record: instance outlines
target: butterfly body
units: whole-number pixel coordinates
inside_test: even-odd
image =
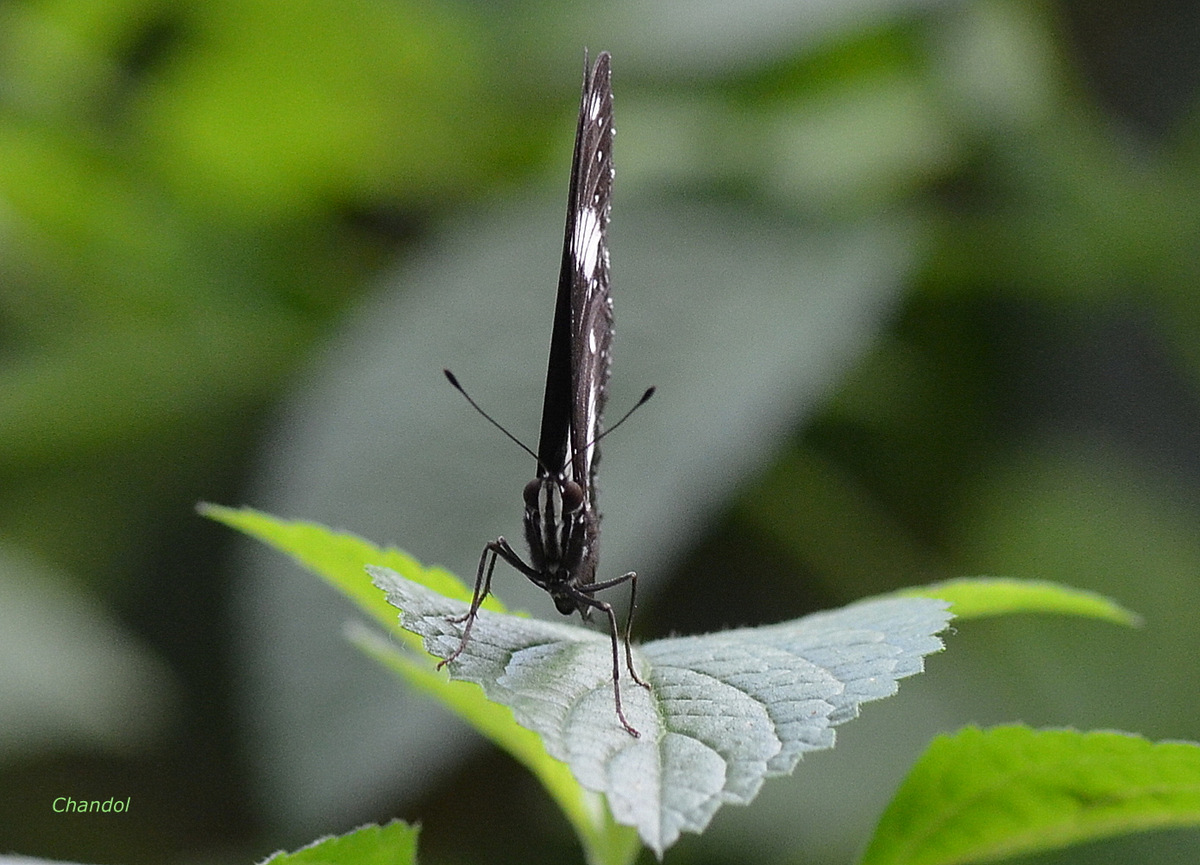
[[[600,526],[595,479],[611,363],[612,321],[607,238],[613,176],[612,147],[614,137],[609,53],[601,53],[589,73],[586,64],[574,151],[561,265],[548,363],[535,478],[524,487],[524,532],[530,554],[527,564],[502,536],[486,545],[480,561],[471,608],[459,621],[466,623],[458,649],[438,666],[452,661],[465,649],[480,603],[488,595],[496,558],[504,560],[549,594],[562,615],[579,612],[585,620],[593,610],[601,610],[609,620],[612,634],[614,694],[618,718],[630,735],[639,735],[624,717],[620,699],[617,621],[611,605],[593,596],[597,592],[629,581],[631,588],[630,622],[637,588],[634,571],[604,582],[596,582]],[[624,635],[626,662],[633,680],[646,688],[633,669],[628,623]],[[513,437],[476,405],[477,409],[508,436]],[[466,395],[451,373],[446,373],[452,384]],[[636,405],[649,399],[651,388]]]
[[[596,565],[594,527],[597,517],[588,505],[578,484],[559,476],[532,480],[525,490],[526,501],[524,524],[531,568],[528,574],[531,581],[550,594],[559,612],[568,615],[578,610],[587,619],[591,606],[580,606],[575,594],[580,587],[593,582]]]

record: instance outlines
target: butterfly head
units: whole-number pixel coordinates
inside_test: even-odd
[[[531,511],[543,513],[573,514],[583,508],[584,494],[582,487],[572,479],[561,477],[539,476],[526,484],[523,494],[527,512]]]

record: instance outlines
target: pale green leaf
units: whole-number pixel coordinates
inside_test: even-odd
[[[613,701],[611,644],[607,635],[581,627],[481,611],[464,652],[449,666],[451,677],[480,683],[490,698],[511,708],[518,723],[540,734],[549,754],[567,763],[583,787],[606,795],[612,815],[619,823],[635,826],[643,842],[661,855],[684,832],[701,832],[724,803],[749,804],[768,776],[790,773],[804,753],[834,746],[834,726],[857,716],[860,704],[894,694],[898,679],[921,671],[924,655],[942,649],[937,635],[951,618],[943,601],[893,597],[871,600],[777,625],[655,641],[635,648],[634,665],[651,687],[649,692],[623,677],[622,697],[627,718],[642,734],[635,739],[618,722]],[[384,568],[370,567],[370,574],[402,614],[402,626],[420,635],[428,652],[444,659],[458,647],[463,626],[450,620],[466,611],[465,603],[445,598]]]

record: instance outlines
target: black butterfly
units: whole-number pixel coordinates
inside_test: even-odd
[[[630,609],[624,636],[626,663],[634,682],[648,688],[633,669],[629,637],[636,591],[636,573],[632,571],[614,579],[596,583],[600,518],[597,508],[595,478],[603,412],[611,363],[612,317],[606,232],[611,208],[613,117],[609,53],[600,53],[589,75],[586,64],[574,151],[563,252],[547,374],[538,451],[536,455],[475,404],[447,369],[446,376],[479,412],[537,459],[537,476],[524,487],[524,529],[531,560],[527,564],[502,536],[486,545],[479,563],[471,608],[455,622],[466,622],[459,647],[437,667],[454,660],[466,647],[480,604],[489,593],[496,558],[501,558],[551,595],[559,612],[565,615],[578,611],[586,620],[594,608],[603,611],[609,620],[612,639],[614,695],[617,717],[632,736],[639,736],[622,711],[619,683],[618,625],[612,605],[594,597],[595,593],[628,582],[631,588]],[[655,389],[649,388],[633,409],[649,399]],[[632,409],[609,432],[631,415]]]

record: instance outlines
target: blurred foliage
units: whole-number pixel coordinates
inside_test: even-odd
[[[822,222],[910,206],[933,227],[923,266],[895,323],[773,465],[764,465],[676,571],[695,589],[649,601],[641,619],[684,631],[771,618],[913,582],[979,571],[1054,579],[1107,593],[1146,615],[1144,641],[1008,628],[962,642],[987,690],[961,720],[1120,726],[1154,737],[1200,737],[1194,673],[1200,552],[1195,536],[1198,487],[1200,139],[1195,11],[1189,4],[1134,6],[1108,18],[1081,4],[943,3],[763,4],[735,19],[719,5],[616,4],[600,13],[528,1],[494,9],[432,0],[166,3],[161,0],[5,0],[0,10],[0,581],[47,587],[9,609],[30,627],[0,631],[0,653],[81,668],[103,642],[140,655],[147,713],[175,707],[156,733],[107,721],[129,682],[63,707],[53,742],[16,722],[0,729],[0,849],[87,861],[161,862],[202,857],[246,861],[279,846],[254,806],[241,749],[254,744],[234,712],[221,533],[194,517],[196,500],[240,501],[276,410],[346,311],[442,219],[529,182],[559,183],[549,147],[569,124],[580,45],[609,48],[622,60],[629,111],[621,114],[622,184],[690,189]],[[500,802],[497,838],[453,831],[453,814],[496,804],[469,780],[431,790],[423,808],[431,854],[530,861],[529,813]],[[45,803],[65,789],[103,790],[118,782],[146,807],[120,823],[54,821]],[[1192,861],[1195,834],[1115,850],[1132,861]],[[67,621],[62,590],[89,598],[89,639],[71,640],[38,622]],[[1121,676],[1093,684],[1043,661],[1047,652],[1082,655]],[[747,848],[696,840],[673,851],[677,861],[746,861]],[[0,712],[30,689],[14,668],[0,672]],[[551,827],[537,849],[561,852],[564,830]],[[736,580],[726,604],[703,601]]]

